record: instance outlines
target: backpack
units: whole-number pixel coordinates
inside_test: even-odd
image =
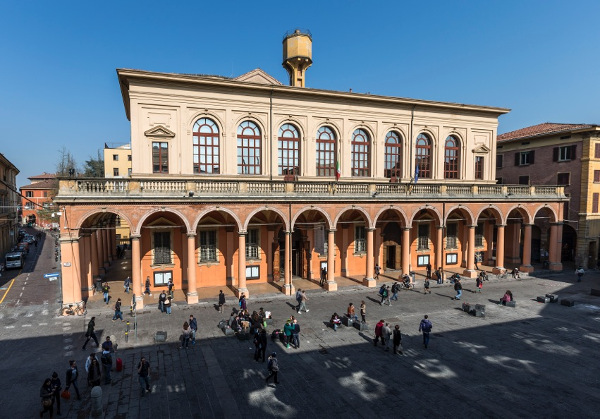
[[[430,321],[429,320],[425,320],[423,324],[422,329],[423,331],[428,333],[431,332],[432,328],[432,325]]]
[[[380,295],[384,296],[385,288],[385,286],[382,286],[379,290],[379,295]]]
[[[106,353],[108,354],[102,354],[101,359],[101,363],[105,365],[109,365],[112,364],[112,358],[110,354],[111,353]]]
[[[276,358],[272,358],[269,360],[268,369],[271,371],[277,371],[279,370],[278,366],[278,362]]]
[[[388,296],[388,292],[387,289],[384,289],[382,295],[383,297],[387,297]]]

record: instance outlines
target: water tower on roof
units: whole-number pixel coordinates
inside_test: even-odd
[[[309,31],[303,31],[296,29],[295,31],[286,34],[283,40],[283,67],[288,71],[290,78],[290,85],[296,87],[305,87],[305,70],[312,65],[312,37]]]

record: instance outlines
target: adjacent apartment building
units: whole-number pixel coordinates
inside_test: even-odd
[[[52,200],[56,193],[58,185],[58,181],[55,174],[45,172],[40,175],[29,177],[31,184],[21,187],[22,222],[27,224],[38,225],[45,228],[50,228],[57,219],[51,215],[57,211],[53,206]]]
[[[600,126],[593,124],[577,124],[543,123],[499,135],[497,146],[497,175],[499,184],[516,183],[523,185],[557,185],[563,187],[566,195],[571,200],[563,204],[563,222],[561,244],[561,257],[563,261],[571,261],[575,264],[590,268],[596,267],[600,259],[600,212],[599,208],[600,186]],[[547,248],[547,221],[541,229],[534,228],[532,256],[533,261],[543,261]]]
[[[498,118],[510,110],[502,108],[306,88],[306,69],[312,64],[311,35],[295,31],[283,39],[283,64],[291,78],[288,86],[258,68],[235,78],[117,69],[126,114],[131,123],[132,177],[119,179],[61,179],[57,202],[64,211],[61,220],[63,301],[67,304],[79,301],[89,293],[96,277],[103,274],[115,257],[117,219],[124,220],[130,228],[133,286],[139,308],[143,306],[142,285],[148,279],[151,290],[163,289],[169,280],[185,292],[188,303],[195,303],[203,287],[221,286],[249,296],[255,284],[271,283],[287,295],[294,293],[293,277],[319,282],[321,270],[326,269],[325,289],[336,292],[341,276],[368,287],[376,286],[373,267],[378,264],[386,271],[407,272],[424,269],[429,264],[476,277],[475,260],[499,271],[516,265],[531,272],[532,225],[549,222],[549,265],[552,270],[562,270],[559,248],[565,198],[563,186],[496,185],[496,145]]]
[[[131,143],[110,146],[105,142],[104,153],[104,168],[105,178],[126,178],[131,176],[132,166]],[[128,245],[130,236],[130,228],[126,221],[116,216],[115,227],[116,241],[117,245]]]
[[[19,200],[16,183],[16,178],[19,171],[4,155],[0,153],[0,258],[16,244],[19,223],[18,222],[18,212]]]

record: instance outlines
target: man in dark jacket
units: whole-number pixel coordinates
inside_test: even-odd
[[[457,295],[453,298],[456,300],[460,300],[462,293],[462,285],[460,281],[461,280],[457,278],[455,284],[454,283],[454,288],[457,293]]]
[[[82,349],[85,350],[88,343],[90,339],[93,339],[97,347],[99,346],[99,343],[94,331],[95,327],[95,317],[92,317],[89,322],[88,325],[87,330],[85,335],[86,339]]]
[[[188,323],[191,330],[192,335],[191,336],[192,345],[195,345],[196,341],[196,334],[198,329],[198,325],[197,320],[193,315],[190,315]]]
[[[51,380],[51,384],[53,392],[53,398],[55,402],[57,407],[57,412],[56,410],[57,415],[61,415],[60,408],[60,398],[61,400],[60,394],[62,386],[57,372],[53,372]]]
[[[220,291],[218,301],[219,312],[222,313],[223,313],[223,308],[225,304],[225,295],[221,289]]]
[[[381,340],[383,345],[385,345],[385,342],[383,336],[383,331],[382,331],[384,324],[384,320],[382,319],[376,324],[375,329],[375,333],[374,344],[376,347],[380,338]]]
[[[395,327],[393,331],[393,353],[396,354],[398,353],[402,355],[403,353],[401,345],[401,332],[399,326],[400,325],[395,325]]]
[[[81,399],[77,383],[79,373],[76,364],[76,360],[70,360],[69,363],[70,367],[66,372],[66,389],[69,390],[71,384],[75,389],[78,400],[82,400]]]

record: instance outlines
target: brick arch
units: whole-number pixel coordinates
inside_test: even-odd
[[[496,220],[499,224],[505,224],[504,219],[503,212],[495,205],[491,204],[487,207],[481,208],[477,213],[475,218],[476,222],[484,211],[489,210],[495,214]]]
[[[264,211],[268,211],[277,213],[282,219],[287,231],[289,231],[289,221],[283,212],[277,208],[273,207],[263,206],[264,207],[257,208],[248,214],[243,224],[243,231],[247,231],[250,220],[257,214]]]
[[[371,218],[366,210],[359,206],[354,205],[350,205],[345,207],[338,211],[338,213],[334,220],[334,226],[337,226],[337,224],[339,220],[344,213],[348,211],[354,210],[358,211],[363,214],[366,220],[366,222],[369,227],[370,228],[374,228],[374,224]]]
[[[403,209],[396,207],[389,206],[391,207],[385,207],[380,209],[376,214],[373,220],[373,225],[375,226],[379,217],[386,211],[391,210],[391,211],[395,211],[400,217],[400,221],[405,225],[403,226],[408,226],[408,217]]]
[[[236,222],[238,227],[238,231],[242,230],[241,229],[241,224],[242,224],[240,220],[235,213],[227,208],[214,206],[204,210],[198,214],[192,225],[193,227],[193,231],[195,232],[201,219],[209,213],[212,212],[224,212],[230,215]]]
[[[469,223],[467,225],[471,226],[475,224],[476,224],[477,220],[472,212],[468,207],[464,205],[459,204],[447,209],[445,216],[444,223],[445,224],[446,224],[448,217],[452,212],[456,210],[459,211],[466,213],[469,218],[470,216],[470,220],[465,220]]]
[[[443,219],[442,215],[439,211],[437,207],[432,206],[428,205],[423,205],[418,208],[412,213],[408,224],[412,226],[414,220],[416,215],[423,209],[430,210],[436,214],[438,224],[441,224],[441,220]]]
[[[313,205],[309,206],[306,206],[297,211],[290,221],[290,231],[294,226],[295,224],[297,219],[300,215],[306,211],[316,211],[320,213],[324,217],[328,224],[328,229],[332,229],[334,224],[332,222],[331,218],[328,213],[324,210],[320,208]]]
[[[553,220],[549,221],[554,223],[558,221],[558,215],[554,208],[548,204],[544,204],[536,208],[533,212],[533,220],[535,220],[535,215],[536,217],[537,213],[545,209],[547,209],[551,214],[553,218]]]
[[[78,230],[82,228],[83,223],[92,216],[99,213],[113,213],[117,215],[127,222],[130,230],[130,234],[133,234],[133,224],[131,221],[131,219],[119,210],[112,208],[105,208],[101,209],[94,209],[89,211],[82,216],[79,221],[76,227]]]
[[[520,204],[519,204],[510,208],[506,213],[505,218],[503,222],[505,225],[508,221],[508,217],[513,210],[517,210],[521,215],[523,217],[525,225],[526,224],[531,224],[533,223],[533,219],[531,216],[530,212],[524,207]]]
[[[161,208],[156,208],[149,211],[144,214],[139,221],[135,230],[132,234],[140,235],[141,229],[146,219],[152,215],[161,212],[170,213],[178,216],[184,223],[188,234],[195,232],[190,229],[189,221],[185,215],[180,212],[180,211],[165,207]]]

